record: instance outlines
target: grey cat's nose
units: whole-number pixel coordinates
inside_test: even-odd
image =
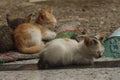
[[[103,56],[101,52],[99,51],[96,53],[98,54],[97,58],[99,58]]]
[[[101,53],[100,55],[99,53],[98,58],[102,57]]]
[[[101,52],[99,51],[96,52],[99,54],[101,54]]]

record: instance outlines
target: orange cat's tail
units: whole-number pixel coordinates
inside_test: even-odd
[[[24,54],[34,54],[40,52],[43,47],[44,47],[44,43],[42,41],[41,44],[29,47],[23,45],[18,47],[18,50]]]

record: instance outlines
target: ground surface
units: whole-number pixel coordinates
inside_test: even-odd
[[[104,69],[98,68],[100,69],[71,69],[73,70],[69,69],[55,70],[37,71],[39,70],[29,71],[17,71],[13,72],[13,71],[0,72],[0,80],[119,80],[120,78],[120,69],[118,68],[102,68]]]
[[[35,17],[37,14],[39,9],[40,10],[42,8],[46,8],[50,6],[53,6],[54,10],[54,13],[57,19],[57,20],[66,19],[71,19],[80,18],[81,26],[79,27],[85,28],[89,30],[91,31],[89,32],[96,32],[105,31],[109,33],[110,34],[119,27],[120,22],[119,18],[120,19],[120,1],[118,0],[71,0],[63,0],[65,1],[58,0],[49,2],[41,3],[29,3],[28,0],[0,0],[0,15],[3,20],[5,20],[5,17],[7,13],[9,13],[14,16],[23,17],[27,16],[28,14],[33,13]]]
[[[28,0],[0,0],[0,16],[2,20],[6,21],[5,18],[6,14],[9,13],[12,15],[17,16],[15,15],[22,17],[26,16],[31,13],[34,13],[34,16],[36,16],[38,12],[41,8],[46,8],[50,6],[53,6],[54,10],[54,13],[57,19],[57,20],[66,19],[74,19],[79,18],[80,23],[81,21],[81,25],[80,27],[88,29],[89,31],[94,33],[95,32],[105,31],[108,32],[109,36],[115,29],[119,28],[120,22],[120,1],[118,0],[66,0],[68,1],[62,0],[57,0],[52,2],[40,3],[29,3]],[[120,70],[119,66],[118,68],[113,67],[115,68],[92,68],[78,69],[80,68],[74,69],[69,69],[51,70],[34,70],[12,71],[0,71],[0,80],[120,80]]]
[[[98,66],[88,67],[84,68],[86,67],[80,68],[81,67],[72,68],[74,67],[68,68],[55,69],[47,70],[39,70],[37,69],[37,65],[36,65],[38,60],[36,59],[34,60],[20,61],[8,64],[5,65],[7,66],[1,66],[0,70],[3,70],[1,71],[0,72],[0,80],[119,80],[120,78],[120,62],[119,60],[117,64],[113,64],[117,62],[112,62],[112,63],[110,62],[103,64],[104,63],[100,64],[100,63],[96,65],[100,65]],[[106,61],[110,61],[113,59],[107,59],[105,60],[104,58],[98,61],[104,60]]]

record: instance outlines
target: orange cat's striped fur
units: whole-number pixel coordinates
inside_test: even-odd
[[[39,52],[43,47],[44,45],[45,44],[41,41],[44,40],[50,40],[55,38],[56,37],[56,33],[49,30],[48,28],[53,29],[57,22],[55,17],[52,12],[52,9],[47,9],[49,10],[40,10],[38,17],[36,19],[36,23],[25,23],[20,25],[15,29],[14,34],[14,38],[16,45],[17,48],[20,52],[25,53],[31,54]]]

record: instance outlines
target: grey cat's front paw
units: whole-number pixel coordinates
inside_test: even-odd
[[[49,65],[47,63],[40,60],[39,60],[38,64],[37,64],[39,69],[48,69],[49,67]]]

